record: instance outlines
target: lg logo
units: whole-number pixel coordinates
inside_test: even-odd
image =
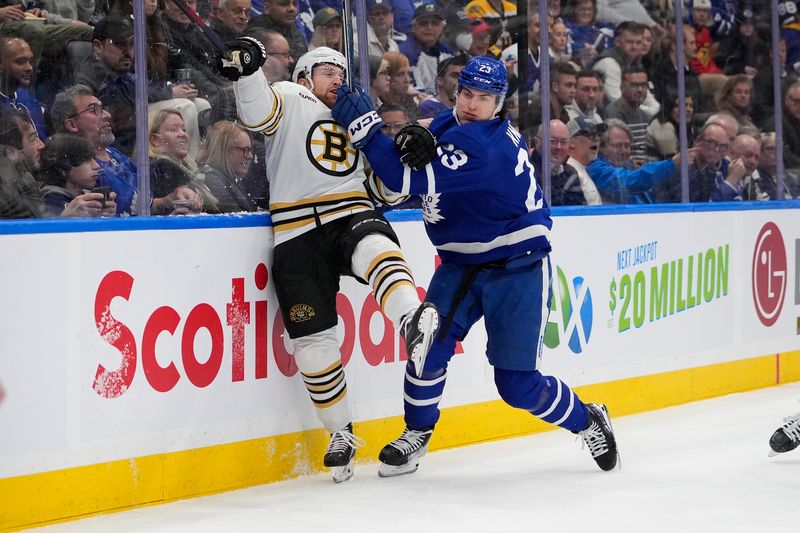
[[[761,323],[768,327],[773,325],[777,320],[780,314],[784,300],[787,281],[787,260],[784,241],[779,229],[774,223],[768,222],[761,230],[757,238],[752,261],[752,284],[753,298],[756,312]]]

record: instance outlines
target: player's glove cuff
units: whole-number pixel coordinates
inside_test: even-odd
[[[372,137],[379,131],[383,123],[376,111],[371,111],[359,117],[350,123],[348,127],[348,132],[350,136],[350,141],[355,147],[360,149],[367,144]]]

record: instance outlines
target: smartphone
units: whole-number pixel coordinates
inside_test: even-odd
[[[195,211],[195,204],[193,200],[185,199],[181,200],[176,200],[172,201],[172,209],[182,208],[186,208],[191,211]]]
[[[111,191],[111,186],[98,186],[91,189],[91,193],[98,193],[103,194],[102,205],[104,209],[107,205],[108,200],[109,202],[109,195]]]

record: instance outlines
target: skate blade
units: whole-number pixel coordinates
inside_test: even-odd
[[[777,456],[781,454],[781,452],[777,452],[774,450],[770,449],[768,453],[768,457],[773,457]]]
[[[419,460],[411,462],[404,465],[396,466],[389,465],[382,463],[379,467],[378,472],[378,476],[382,478],[394,477],[402,475],[417,472],[419,465]]]
[[[417,326],[420,331],[428,331],[429,333],[423,335],[423,341],[417,345],[409,356],[415,367],[417,377],[420,378],[423,372],[425,360],[432,344],[439,327],[439,318],[438,311],[434,308],[428,308],[423,310],[418,321]]]
[[[330,469],[334,483],[335,482],[336,484],[345,482],[351,479],[354,474],[354,470],[351,462],[350,464],[344,466],[338,467],[331,467]]]

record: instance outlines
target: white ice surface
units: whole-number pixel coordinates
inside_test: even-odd
[[[607,474],[599,470],[572,434],[563,430],[428,454],[417,473],[390,479],[378,479],[376,465],[358,465],[354,479],[336,486],[323,474],[217,495],[95,517],[38,529],[46,533],[87,532],[282,532],[402,532],[406,533],[473,532],[725,532],[800,533],[800,449],[768,459],[768,439],[785,417],[800,410],[800,384],[791,384],[612,420],[622,456],[622,469]]]

